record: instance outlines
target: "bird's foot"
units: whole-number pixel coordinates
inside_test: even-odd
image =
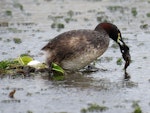
[[[88,66],[84,68],[83,72],[96,72],[100,69],[92,65],[88,65]]]
[[[125,71],[124,78],[125,80],[129,80],[131,78],[129,74]]]

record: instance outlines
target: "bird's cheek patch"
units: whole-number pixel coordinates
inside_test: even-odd
[[[118,33],[117,43],[120,43],[121,37],[120,38],[120,33]]]

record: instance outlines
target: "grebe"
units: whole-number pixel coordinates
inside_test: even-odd
[[[110,23],[99,23],[94,30],[81,29],[79,30],[73,30],[66,32],[63,33],[57,36],[53,39],[41,49],[47,52],[47,58],[46,60],[47,64],[51,69],[51,66],[52,62],[53,62],[61,66],[63,69],[73,71],[79,70],[83,68],[88,65],[102,55],[107,49],[109,45],[109,42],[110,38],[114,40],[119,46],[124,60],[126,61],[124,69],[125,67],[125,71],[126,69],[130,63],[130,59],[129,48],[125,43],[122,38],[120,30],[117,27],[117,26]]]

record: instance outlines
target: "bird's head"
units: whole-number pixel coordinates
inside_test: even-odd
[[[129,65],[131,61],[131,57],[129,52],[129,48],[125,43],[122,38],[121,32],[120,31],[117,27],[116,25],[110,23],[104,22],[105,23],[101,23],[96,26],[95,31],[100,31],[98,30],[104,29],[107,33],[111,39],[112,39],[119,45],[121,53],[122,53],[122,56],[126,63],[125,64],[124,70],[125,69],[126,71],[126,69]]]

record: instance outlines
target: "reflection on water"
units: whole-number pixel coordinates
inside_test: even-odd
[[[63,32],[74,29],[94,29],[97,24],[106,20],[112,22],[118,26],[122,33],[122,36],[127,44],[130,48],[130,53],[132,57],[132,60],[127,72],[128,72],[131,78],[125,81],[124,76],[123,65],[117,65],[116,62],[121,56],[118,46],[114,46],[114,42],[110,40],[110,45],[108,49],[96,64],[97,68],[105,67],[105,70],[99,70],[98,72],[88,73],[69,73],[64,81],[49,81],[47,78],[48,74],[37,75],[33,77],[28,77],[24,78],[19,77],[14,79],[0,75],[3,79],[0,79],[0,113],[30,113],[28,112],[36,113],[56,113],[66,112],[69,113],[79,113],[81,109],[88,105],[90,103],[96,103],[99,105],[104,105],[109,108],[105,113],[119,113],[120,111],[123,113],[133,113],[132,102],[134,101],[138,101],[143,113],[148,113],[150,110],[150,90],[149,79],[150,68],[149,64],[150,59],[149,48],[150,43],[149,33],[150,29],[148,25],[150,21],[148,14],[150,4],[148,0],[127,1],[121,0],[110,1],[94,0],[75,1],[67,0],[26,0],[1,0],[0,5],[1,8],[0,13],[0,43],[1,47],[0,52],[0,60],[12,58],[17,58],[20,54],[27,53],[33,56],[37,60],[44,62],[43,52],[41,54],[41,49],[50,39]],[[9,98],[9,93],[14,90],[15,89],[14,99]],[[13,38],[20,38],[22,43],[18,44],[14,42]],[[64,28],[54,28],[58,25],[64,25]],[[132,9],[136,10],[137,14],[134,16]]]

